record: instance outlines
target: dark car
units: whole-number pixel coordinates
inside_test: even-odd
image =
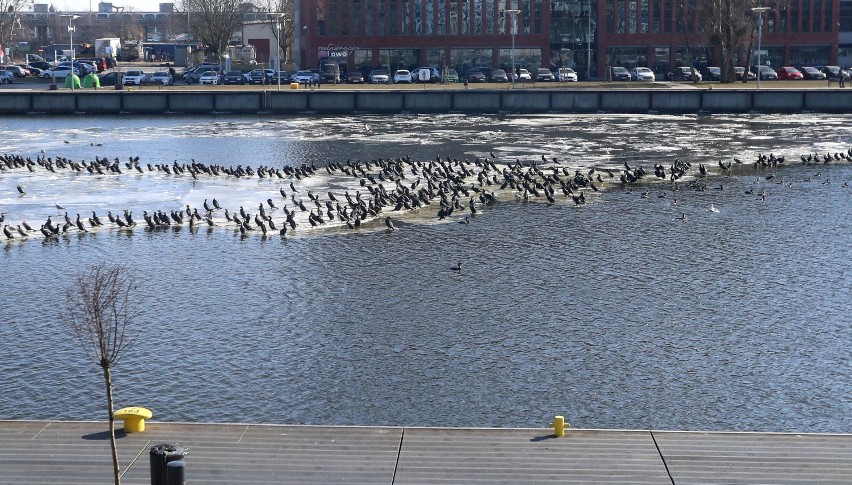
[[[547,68],[539,68],[536,73],[536,81],[552,82],[555,81],[555,77],[551,71]],[[627,80],[630,80],[629,74],[628,72],[628,76]]]
[[[503,69],[493,69],[489,71],[489,81],[495,83],[504,83],[509,81],[508,77],[506,73]]]
[[[674,69],[669,75],[669,81],[685,81],[689,82],[694,81],[702,81],[702,76],[699,71],[694,69],[687,66],[682,66]]]
[[[764,65],[760,66],[752,66],[751,71],[759,74],[760,80],[778,80],[778,74],[769,66]]]
[[[230,85],[241,85],[245,84],[246,80],[243,71],[233,70],[225,73],[223,77],[223,84]]]
[[[824,66],[819,69],[826,75],[828,79],[838,80],[842,74],[845,80],[849,80],[849,73],[843,70],[838,66]]]
[[[712,81],[721,81],[721,67],[705,67],[700,70],[703,80]]]
[[[747,75],[747,80],[753,80],[757,77],[750,71],[746,71],[744,67],[734,67],[735,74],[738,81],[742,81],[743,77]]]
[[[363,74],[358,71],[351,71],[346,74],[345,78],[345,82],[351,84],[364,84],[365,80]]]
[[[480,71],[476,70],[472,70],[468,72],[466,79],[468,83],[483,83],[487,82],[485,74]]]
[[[273,76],[275,75],[276,71],[269,69],[255,69],[250,72],[251,84],[269,84],[273,83]]]
[[[612,81],[631,81],[631,77],[628,70],[623,67],[612,67],[611,71]]]
[[[99,83],[101,87],[110,86],[115,86],[117,82],[118,74],[120,74],[113,71],[112,72],[108,72],[98,75],[99,79]]]
[[[798,69],[806,80],[826,80],[826,74],[814,67],[808,66],[801,66],[803,67],[798,67]]]

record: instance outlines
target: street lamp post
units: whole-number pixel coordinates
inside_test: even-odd
[[[763,19],[762,14],[770,9],[770,7],[755,7],[751,10],[756,13],[758,17],[757,19],[757,23],[759,31],[758,42],[757,69],[757,89],[760,90],[761,70],[761,52],[762,48],[761,44],[762,38],[762,33]]]
[[[75,27],[72,25],[72,21],[80,17],[77,15],[70,15],[68,16],[63,16],[69,19],[68,29],[69,35],[69,39],[71,51],[71,66],[70,72],[71,80],[70,85],[72,92],[74,89],[74,69],[75,53],[73,41],[73,32],[75,31]]]
[[[514,88],[516,80],[517,75],[515,67],[515,36],[517,32],[517,16],[520,12],[520,10],[514,9],[506,10],[505,9],[505,13],[512,16],[511,23],[512,47],[511,53],[512,63],[512,88]]]
[[[281,40],[280,42],[281,34],[281,25],[282,17],[286,14],[282,13],[270,13],[269,16],[275,18],[276,24],[277,35],[276,40],[276,64],[277,84],[277,88],[280,92],[281,86],[281,76],[280,51]]]

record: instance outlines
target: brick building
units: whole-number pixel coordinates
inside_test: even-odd
[[[304,68],[315,67],[321,59],[336,58],[343,70],[385,67],[390,70],[422,66],[451,67],[462,73],[471,68],[483,66],[508,68],[512,60],[512,15],[507,10],[518,10],[514,52],[516,65],[527,68],[572,66],[584,77],[587,67],[594,77],[602,78],[607,65],[647,66],[662,74],[679,65],[712,65],[718,62],[711,47],[704,45],[697,35],[689,34],[689,54],[682,22],[678,22],[678,6],[685,2],[688,7],[701,0],[296,0],[295,17],[298,28],[295,41],[296,61]],[[771,66],[836,64],[846,58],[847,49],[852,55],[852,0],[788,0],[786,7],[765,12],[761,58],[768,59]],[[745,63],[746,52],[740,52],[738,64]]]

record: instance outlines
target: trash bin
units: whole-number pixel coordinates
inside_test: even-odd
[[[115,90],[123,90],[123,74],[120,72],[116,71],[115,74]]]
[[[188,453],[188,449],[178,444],[161,444],[150,447],[150,463],[151,485],[182,485],[183,481],[176,481],[174,484],[169,481],[168,466],[169,462],[183,461],[185,457]],[[181,465],[179,473],[172,472],[172,475],[183,475],[183,468]],[[176,476],[174,480],[179,480]]]

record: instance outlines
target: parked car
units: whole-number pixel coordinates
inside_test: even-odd
[[[69,64],[68,66],[56,67],[43,71],[40,77],[43,79],[49,79],[54,77],[63,79],[73,71]],[[73,69],[74,74],[80,75],[77,69]]]
[[[804,79],[809,80],[826,80],[826,74],[822,72],[814,67],[808,66],[804,66],[802,67],[798,67],[798,69],[802,74]]]
[[[249,72],[251,79],[251,84],[273,84],[273,79],[276,75],[276,71],[271,69],[255,69]]]
[[[673,72],[669,73],[669,81],[699,82],[703,79],[702,75],[696,70],[687,66],[683,66],[681,67],[676,67]]]
[[[504,83],[510,81],[506,73],[503,69],[493,69],[489,71],[489,75],[488,77],[490,82],[497,83]]]
[[[759,75],[761,80],[778,80],[778,74],[769,66],[763,65],[758,67],[759,66],[752,66],[752,71],[756,73],[759,71]]]
[[[117,78],[119,74],[114,71],[106,72],[98,75],[99,79],[99,83],[101,87],[110,86],[115,86],[116,84]]]
[[[237,70],[233,70],[225,73],[222,79],[224,85],[242,85],[246,83],[246,79],[243,72]]]
[[[649,68],[645,67],[635,67],[630,71],[631,81],[655,81],[655,76],[653,72]]]
[[[703,80],[712,81],[721,81],[721,67],[710,66],[709,67],[705,67],[700,70],[701,75]]]
[[[747,80],[752,80],[756,79],[756,75],[750,71],[746,71],[744,67],[735,67],[734,69],[737,80],[742,81],[744,76],[747,76]]]
[[[14,73],[11,71],[0,66],[0,84],[9,84],[14,82]]]
[[[509,73],[510,79],[515,77],[515,82],[519,82],[532,81],[532,76],[528,70],[523,68],[516,68],[517,73],[513,74],[514,73]]]
[[[629,71],[625,68],[616,66],[617,67],[612,67],[611,73],[611,77],[612,81],[630,81],[631,79]]]
[[[129,70],[125,72],[122,78],[122,84],[125,86],[131,85],[135,85],[140,86],[147,83],[147,75],[143,71],[139,70]]]
[[[96,72],[97,69],[94,64],[90,63],[86,61],[74,60],[74,66],[80,75],[84,75],[90,72]],[[56,67],[71,67],[71,62],[69,61],[58,63]]]
[[[187,73],[184,77],[187,83],[187,84],[200,83],[200,77],[206,72],[210,71],[216,73],[218,76],[222,71],[222,67],[218,65],[201,65]]]
[[[547,82],[551,82],[556,80],[552,72],[547,68],[538,68],[536,75],[536,81],[538,82],[542,81]]]
[[[308,70],[301,70],[296,73],[291,79],[293,83],[294,82],[301,84],[305,84],[314,82],[314,73]]]
[[[42,71],[44,71],[53,67],[55,67],[53,65],[47,62],[43,61],[32,61],[27,64],[27,66],[32,68],[33,67],[40,69]]]
[[[79,61],[84,61],[93,64],[96,68],[97,72],[100,73],[107,69],[107,63],[105,58],[101,57],[94,58],[78,58]]]
[[[364,77],[362,73],[358,71],[351,71],[346,74],[345,78],[345,82],[351,84],[363,84],[365,81]]]
[[[445,77],[443,81],[449,83],[455,83],[459,82],[460,79],[458,73],[455,69],[447,69],[445,73]]]
[[[841,74],[844,78],[845,81],[850,79],[849,72],[845,71],[838,66],[822,66],[820,70],[825,74],[828,79],[832,79],[836,80],[840,78]]]
[[[412,76],[410,71],[404,69],[400,69],[395,72],[393,76],[393,83],[412,83]]]
[[[372,84],[390,84],[390,78],[387,72],[383,69],[375,69],[370,73],[369,78],[369,82]]]
[[[167,71],[156,71],[148,78],[149,82],[153,84],[170,85],[174,85],[174,80],[172,75]]]
[[[220,76],[218,72],[214,71],[204,71],[199,78],[199,84],[202,85],[207,84],[214,85],[218,85],[220,82]]]
[[[472,70],[467,73],[466,79],[468,83],[486,83],[486,76],[481,71],[477,70]]]
[[[803,80],[804,78],[802,74],[799,70],[794,67],[789,66],[780,67],[777,73],[779,80]]]
[[[2,67],[12,72],[14,77],[22,78],[29,76],[29,70],[17,65],[7,65]]]
[[[577,82],[578,78],[577,73],[572,69],[568,67],[562,67],[558,69],[557,75],[558,81],[563,82]]]

